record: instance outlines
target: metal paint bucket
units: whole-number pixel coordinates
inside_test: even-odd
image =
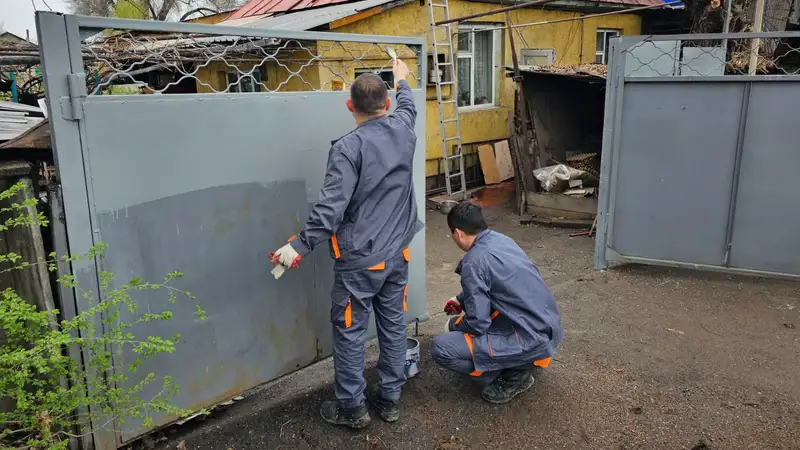
[[[419,373],[420,349],[420,343],[415,339],[411,338],[407,338],[406,362],[405,371],[406,380],[412,378]]]

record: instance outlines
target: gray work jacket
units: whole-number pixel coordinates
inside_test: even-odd
[[[462,331],[472,346],[474,363],[477,371],[487,371],[529,363],[552,356],[563,336],[561,320],[554,296],[543,281],[538,270],[528,257],[511,238],[492,230],[487,229],[480,233],[469,250],[460,262],[455,272],[461,276],[462,293],[456,296],[464,311],[464,317],[455,327],[455,331]]]
[[[415,125],[416,110],[411,89],[406,81],[400,81],[397,88],[396,107],[393,113],[360,124],[356,129],[332,143],[323,187],[304,227],[290,245],[302,256],[308,255],[320,242],[330,241],[331,254],[336,259],[335,271],[355,271],[365,269],[385,261],[408,247],[414,235],[424,227],[418,217],[412,177],[413,161],[416,145]]]

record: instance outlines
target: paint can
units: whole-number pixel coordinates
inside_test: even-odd
[[[420,351],[420,343],[415,339],[411,338],[407,338],[406,362],[405,369],[406,380],[412,378],[419,373]]]

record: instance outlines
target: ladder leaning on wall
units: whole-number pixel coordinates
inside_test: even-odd
[[[466,200],[466,187],[464,159],[461,136],[460,121],[457,102],[456,83],[456,76],[452,28],[451,23],[437,25],[437,21],[445,21],[450,19],[448,0],[428,0],[428,4],[431,34],[433,70],[431,77],[436,86],[436,93],[438,117],[440,124],[440,132],[447,196],[454,200]],[[442,94],[443,86],[450,86],[450,95],[448,100],[444,100]],[[459,178],[458,190],[454,190],[452,180],[457,177]],[[445,61],[439,61],[439,49],[443,50]],[[451,164],[454,160],[457,169],[451,173]],[[449,147],[455,144],[455,151],[451,154]],[[456,134],[451,134],[454,127]],[[447,125],[455,123],[455,127]]]

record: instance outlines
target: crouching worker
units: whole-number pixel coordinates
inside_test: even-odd
[[[503,404],[532,387],[535,380],[531,373],[535,366],[546,367],[563,336],[561,321],[554,297],[542,279],[537,268],[511,238],[487,228],[480,206],[462,202],[449,212],[447,220],[454,243],[466,253],[455,271],[461,276],[462,293],[446,303],[445,310],[448,314],[463,314],[448,319],[445,333],[433,339],[432,358],[443,367],[469,376],[483,385],[482,398],[490,403]]]

